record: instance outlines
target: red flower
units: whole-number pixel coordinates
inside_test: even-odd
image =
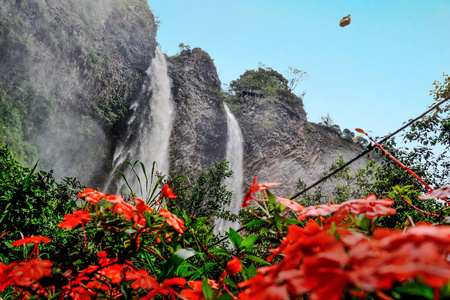
[[[300,220],[304,220],[308,217],[313,217],[326,216],[331,214],[337,211],[341,208],[341,206],[336,204],[329,204],[327,205],[319,205],[306,207],[297,214],[301,215],[297,218]]]
[[[32,243],[37,244],[41,242],[43,242],[46,244],[51,241],[51,239],[46,237],[40,236],[35,236],[31,237],[26,237],[22,239],[18,240],[11,244],[14,246],[20,246],[24,244],[28,245],[28,244]]]
[[[225,271],[226,273],[231,275],[236,276],[236,274],[242,270],[242,267],[240,262],[238,258],[236,257],[235,257],[227,263],[227,266]]]
[[[138,202],[137,206],[136,204],[136,208],[140,213],[147,212],[145,211],[153,212],[153,209],[148,205],[141,199],[137,198],[134,198],[130,201]]]
[[[133,217],[135,209],[137,208],[127,203],[122,201],[123,202],[118,202],[114,205],[113,209],[119,214],[123,214],[125,218],[125,219],[129,220]]]
[[[58,226],[64,229],[71,228],[75,227],[80,224],[83,225],[89,222],[90,220],[90,216],[88,211],[79,210],[72,213],[74,214],[69,215],[65,215],[64,218],[65,221],[58,224]]]
[[[370,193],[366,198],[362,199],[357,199],[346,201],[341,204],[342,210],[348,210],[351,214],[357,215],[365,213],[365,217],[369,219],[373,219],[379,216],[392,215],[396,213],[396,209],[388,207],[395,203],[393,200],[385,198],[386,199],[377,199],[376,195]]]
[[[217,289],[215,290],[219,289],[219,285],[215,280],[211,279],[207,279],[207,280],[210,285],[212,289]]]
[[[18,266],[20,264],[18,263],[11,263],[8,265],[3,264],[5,263],[0,263],[0,292],[4,292],[5,288],[10,285],[14,284],[14,280],[12,276],[10,275],[14,268]]]
[[[150,276],[146,270],[137,270],[139,271],[127,272],[126,275],[126,280],[133,280],[135,281],[131,284],[131,288],[136,290],[137,289],[141,288],[142,289],[154,289],[159,287],[159,285],[156,279],[152,276]]]
[[[95,204],[99,202],[101,198],[106,198],[106,195],[103,193],[96,190],[90,188],[86,188],[82,193],[77,194],[78,197],[86,197],[85,200],[87,201]]]
[[[292,201],[293,200],[277,197],[275,198],[283,205],[293,210],[297,213],[300,214],[305,207],[296,202]]]
[[[15,284],[22,286],[29,286],[38,280],[46,276],[50,276],[52,272],[51,267],[54,264],[49,260],[43,260],[33,259],[27,262],[23,262],[19,263],[19,267],[14,269],[10,274],[15,278]]]
[[[185,289],[179,294],[186,299],[193,300],[203,300],[205,299],[202,291],[202,286],[203,282],[201,281],[189,281],[188,284],[192,289],[188,288]],[[212,289],[218,289],[219,285],[215,281],[211,279],[207,279],[208,282]]]
[[[186,278],[177,277],[175,278],[167,279],[163,280],[163,281],[160,287],[149,292],[146,296],[141,299],[146,300],[148,300],[153,299],[156,294],[169,295],[171,299],[175,300],[176,295],[178,294],[174,287],[177,286],[184,286],[186,283]]]
[[[124,201],[121,195],[107,195],[105,199],[107,202],[111,203],[115,203],[115,204],[124,202]]]
[[[179,294],[186,299],[193,300],[203,300],[205,299],[202,291],[202,281],[189,281],[188,284],[193,289],[187,288],[185,289]]]
[[[187,228],[184,225],[184,221],[179,219],[176,215],[164,209],[160,209],[159,212],[166,220],[167,223],[171,226],[177,231],[182,234],[185,232],[183,231]]]
[[[437,199],[446,200],[449,196],[450,198],[450,185],[445,185],[438,189],[431,190],[427,193],[418,197],[422,200],[433,199]]]
[[[178,197],[173,193],[173,191],[169,186],[168,184],[165,184],[161,191],[161,197],[159,198],[164,198],[162,197],[173,199]]]
[[[98,270],[98,274],[102,275],[108,278],[114,283],[118,283],[122,281],[122,277],[124,273],[124,268],[125,270],[129,267],[128,266],[124,264],[120,264],[116,263],[109,266],[105,267],[99,271]],[[107,258],[103,263],[103,265],[111,264],[112,263],[118,260],[116,259],[111,259],[109,262]]]
[[[243,202],[242,207],[246,207],[248,205],[248,201],[254,200],[257,201],[264,201],[253,197],[253,194],[259,191],[263,191],[270,187],[281,185],[281,183],[265,183],[256,185],[257,179],[257,177],[255,177],[252,184],[251,185],[249,190],[246,194]]]

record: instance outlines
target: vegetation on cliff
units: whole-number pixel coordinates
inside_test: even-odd
[[[112,142],[120,136],[122,123],[132,99],[137,96],[156,45],[156,26],[154,18],[145,0],[65,1],[49,1],[39,0],[25,1],[13,0],[0,2],[0,118],[1,122],[0,133],[20,161],[30,165],[39,157],[43,168],[54,169],[59,176],[66,175],[78,176],[84,181],[94,183],[94,178],[101,178],[100,174],[84,175],[82,169],[106,168]],[[73,157],[71,162],[62,158]]]

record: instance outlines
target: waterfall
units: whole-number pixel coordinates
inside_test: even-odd
[[[157,48],[155,57],[152,60],[139,96],[132,104],[130,108],[131,115],[127,124],[126,135],[123,141],[115,151],[113,159],[113,172],[120,169],[125,175],[134,192],[144,199],[151,195],[146,195],[145,178],[140,166],[136,166],[135,170],[138,174],[140,178],[142,186],[142,194],[140,194],[139,183],[135,175],[130,167],[125,165],[126,160],[133,164],[136,160],[141,161],[145,166],[149,181],[150,179],[153,162],[156,162],[156,171],[166,175],[168,174],[170,161],[169,156],[169,143],[174,115],[174,109],[171,94],[171,80],[168,75],[166,61],[164,56]],[[116,193],[119,193],[120,189],[127,190],[125,183],[122,180],[120,184],[116,183],[119,175],[112,173],[108,182],[107,182],[105,190],[111,190]]]
[[[233,171],[233,175],[224,182],[226,185],[229,191],[233,192],[231,203],[227,208],[232,213],[236,215],[241,207],[244,195],[242,190],[243,184],[243,143],[244,141],[242,133],[238,123],[236,119],[226,104],[224,102],[224,106],[227,116],[228,138],[227,143],[226,158],[229,163],[229,168]],[[224,231],[228,231],[229,227],[233,227],[234,229],[238,229],[240,223],[236,222],[227,221],[220,219],[216,221],[215,233],[223,233]]]

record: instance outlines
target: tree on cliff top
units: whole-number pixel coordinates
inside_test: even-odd
[[[270,68],[259,62],[257,70],[248,70],[237,79],[230,82],[229,88],[233,94],[238,95],[244,90],[256,90],[261,91],[267,95],[275,95],[279,93],[291,93],[306,76],[306,72],[290,67],[290,79],[286,79],[283,75],[271,68]]]

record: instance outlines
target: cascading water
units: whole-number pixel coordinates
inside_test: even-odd
[[[152,166],[154,161],[156,162],[156,171],[168,175],[170,162],[169,157],[169,142],[174,115],[174,109],[171,94],[171,80],[168,75],[166,61],[164,56],[157,48],[155,58],[153,58],[139,96],[131,105],[131,115],[127,125],[127,132],[126,137],[121,145],[116,149],[113,160],[113,172],[119,168],[125,175],[134,192],[144,199],[148,197],[145,187],[145,178],[140,166],[135,169],[140,178],[142,186],[142,194],[139,195],[140,189],[139,182],[131,167],[124,164],[127,159],[131,164],[138,159],[145,165],[147,174],[150,180]],[[117,193],[126,187],[125,183],[116,184],[117,180],[116,175],[112,173],[105,189]]]
[[[244,141],[242,133],[238,123],[236,119],[226,104],[224,102],[224,106],[227,117],[228,137],[226,154],[226,158],[229,163],[229,168],[233,171],[233,175],[224,182],[229,190],[233,193],[232,199],[230,204],[227,208],[232,214],[237,214],[242,205],[243,197],[242,186],[243,188],[243,143]],[[238,222],[226,221],[222,219],[216,220],[215,232],[219,234],[228,231],[229,227],[236,229],[240,226]]]

